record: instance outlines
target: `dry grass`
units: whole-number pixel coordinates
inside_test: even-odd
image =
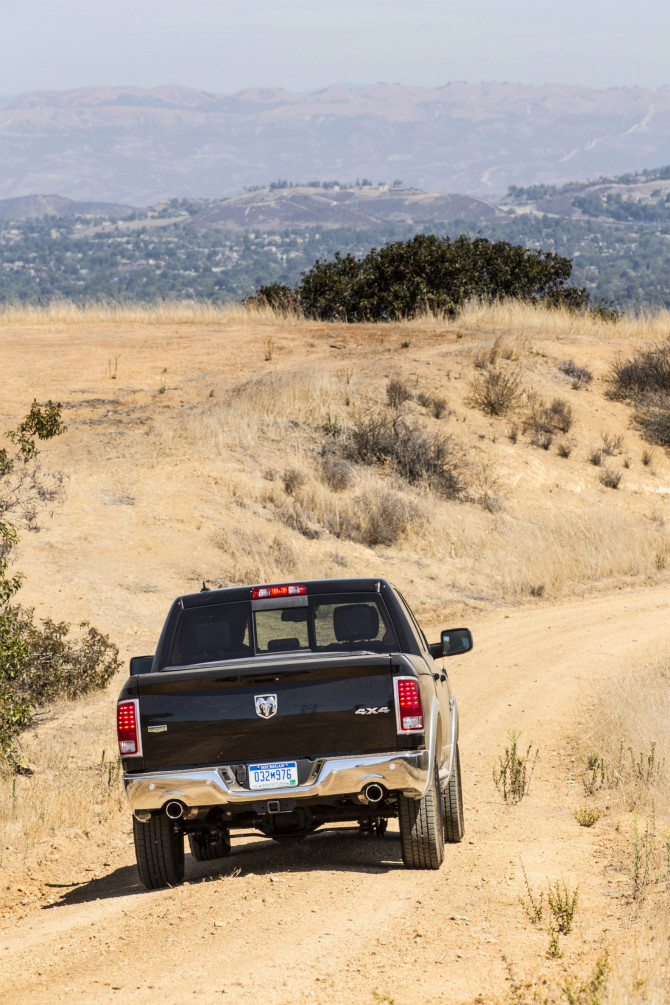
[[[113,707],[113,699],[103,700],[97,695],[82,699],[75,705],[62,705],[54,708],[45,724],[32,729],[23,738],[24,754],[35,772],[31,777],[14,776],[7,772],[0,774],[0,865],[4,864],[8,851],[14,856],[23,856],[34,851],[36,846],[75,831],[82,835],[126,809],[120,775],[120,762],[110,711]],[[90,711],[86,728],[82,729],[79,711],[84,703]]]
[[[238,545],[226,530],[229,549],[217,575],[223,580],[238,582],[274,578],[289,567],[299,575],[336,573],[328,556],[336,539],[360,544],[397,546],[398,562],[411,552],[421,559],[435,585],[446,582],[459,597],[485,596],[498,601],[543,595],[558,595],[576,586],[623,578],[655,577],[666,565],[670,551],[669,532],[662,521],[643,518],[625,502],[604,506],[601,499],[584,497],[578,507],[537,505],[537,496],[521,505],[508,488],[514,460],[502,460],[462,439],[469,431],[460,424],[449,427],[457,449],[465,448],[464,474],[467,491],[463,503],[441,499],[430,479],[413,487],[392,471],[351,464],[345,490],[331,484],[324,468],[324,448],[338,431],[352,427],[359,409],[386,397],[383,375],[376,385],[362,375],[320,367],[306,366],[254,375],[220,398],[192,410],[176,410],[163,417],[149,437],[143,432],[126,441],[126,457],[138,451],[133,463],[161,465],[186,456],[216,473],[222,522],[242,529],[255,546]],[[300,562],[272,558],[272,546],[261,559],[262,542],[277,540],[300,552]],[[351,574],[366,574],[370,558],[357,552],[346,555]],[[381,501],[383,496],[393,530],[382,535]],[[288,493],[279,473],[291,469],[299,474]],[[587,460],[580,460],[581,467],[590,470]],[[426,416],[421,420],[442,427]]]
[[[34,306],[8,303],[0,307],[0,322],[50,324],[91,322],[102,323],[137,322],[158,325],[180,323],[251,324],[256,325],[305,321],[300,315],[253,305],[227,304],[219,306],[204,301],[163,301],[153,304],[140,304],[92,303],[79,305],[67,300],[56,300],[45,306]]]
[[[670,813],[670,732],[667,727],[670,720],[670,659],[665,658],[643,667],[630,668],[625,674],[613,676],[599,697],[591,741],[592,746],[616,769],[619,782],[618,791],[626,808],[650,812],[653,805],[657,811]],[[651,755],[653,764],[648,761]]]
[[[521,335],[527,337],[540,336],[547,338],[583,337],[609,339],[666,339],[670,331],[670,310],[648,310],[626,315],[614,325],[589,315],[581,315],[558,309],[552,310],[514,300],[492,303],[473,302],[466,305],[458,315],[458,325],[470,329],[504,331],[509,336]]]
[[[670,927],[666,903],[659,903],[656,910],[646,919],[645,927],[636,934],[631,951],[623,958],[614,958],[603,1005],[668,1005],[668,983],[670,972]]]
[[[626,315],[615,325],[590,316],[510,300],[495,303],[471,302],[465,305],[455,318],[444,312],[426,312],[410,320],[358,327],[364,330],[374,329],[382,340],[394,333],[429,333],[464,329],[496,333],[491,347],[496,358],[513,359],[517,357],[516,340],[541,336],[546,338],[577,337],[657,340],[667,338],[670,333],[670,310],[644,310]],[[152,304],[91,303],[79,305],[67,300],[56,300],[44,307],[8,303],[0,308],[0,322],[54,324],[72,322],[136,322],[161,325],[176,323],[260,324],[297,323],[310,327],[315,325],[297,313],[252,305],[226,304],[218,306],[202,301],[162,301]]]

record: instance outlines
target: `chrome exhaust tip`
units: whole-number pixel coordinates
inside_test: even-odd
[[[177,820],[182,818],[185,807],[180,801],[172,800],[165,805],[165,814],[172,820]]]
[[[385,791],[382,786],[376,783],[370,783],[364,790],[365,797],[369,803],[378,803],[385,797]]]

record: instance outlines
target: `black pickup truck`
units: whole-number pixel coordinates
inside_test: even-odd
[[[179,597],[170,609],[154,656],[134,658],[118,701],[117,724],[126,793],[132,812],[137,863],[142,883],[149,889],[179,883],[184,877],[184,834],[196,860],[216,859],[230,854],[230,830],[251,827],[276,840],[301,838],[325,824],[348,820],[383,836],[389,818],[398,817],[403,863],[413,869],[438,869],[443,861],[445,842],[460,842],[464,830],[458,740],[458,710],[441,657],[465,653],[473,647],[469,629],[444,630],[440,642],[430,646],[402,594],[384,579],[339,579],[204,591]]]

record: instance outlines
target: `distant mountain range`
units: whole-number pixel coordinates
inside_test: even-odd
[[[278,89],[250,89],[234,95],[213,94],[174,85],[150,89],[125,87],[80,89],[66,92],[35,92],[0,101],[0,197],[11,198],[54,190],[75,201],[146,205],[171,197],[226,197],[279,178],[302,183],[315,180],[393,182],[430,191],[462,192],[490,199],[504,195],[509,185],[560,184],[576,179],[616,174],[670,162],[670,86],[654,90],[632,87],[601,90],[565,85],[470,84],[457,82],[435,89],[382,84],[355,90],[333,86],[313,94],[297,94]]]

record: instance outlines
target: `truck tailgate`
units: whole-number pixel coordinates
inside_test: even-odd
[[[144,770],[168,770],[172,768],[235,763],[240,760],[276,761],[291,758],[346,753],[377,753],[398,748],[392,677],[413,672],[400,656],[354,655],[303,656],[296,658],[255,659],[143,675],[137,678],[144,763]]]

